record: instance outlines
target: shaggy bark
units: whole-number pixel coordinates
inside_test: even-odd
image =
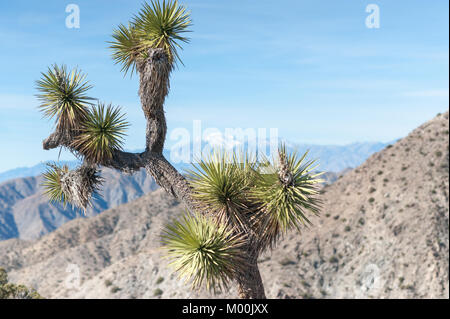
[[[68,139],[66,135],[64,135],[57,131],[53,133],[43,141],[43,148],[44,150],[48,150],[56,148],[60,146],[70,147],[71,140]]]
[[[146,150],[142,153],[132,153],[120,151],[115,151],[111,159],[102,165],[129,173],[145,168],[148,173],[155,179],[156,183],[177,199],[186,205],[189,210],[196,210],[196,205],[191,195],[192,189],[188,182],[167,160],[163,155],[163,150],[167,129],[163,106],[170,87],[169,79],[172,65],[163,49],[151,49],[146,59],[137,63],[137,68],[140,74],[140,84],[139,93],[143,111],[147,121],[146,140]],[[258,254],[248,248],[248,269],[237,277],[239,295],[242,298],[261,299],[265,298],[264,289],[257,263]],[[55,132],[43,141],[43,148],[47,150],[62,146],[70,148],[71,141]]]
[[[170,83],[169,78],[172,68],[164,49],[154,49],[149,51],[148,58],[144,61],[138,63],[137,67],[140,74],[140,84],[139,93],[144,114],[147,120],[146,145],[146,151],[162,153],[167,129],[163,106],[170,87]]]
[[[247,269],[242,273],[237,276],[236,280],[238,284],[238,290],[239,298],[244,299],[266,299],[263,282],[262,281],[257,261],[258,255],[251,247],[246,259],[248,263]]]

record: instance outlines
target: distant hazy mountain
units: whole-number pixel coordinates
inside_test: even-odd
[[[9,180],[22,177],[28,177],[41,175],[46,169],[46,163],[42,162],[31,167],[20,167],[0,173],[0,183]],[[67,165],[71,168],[75,167],[77,163],[76,161],[60,161],[59,163],[63,165]]]
[[[359,166],[369,157],[389,145],[388,143],[374,142],[355,143],[347,145],[324,145],[302,144],[297,144],[282,140],[277,140],[274,145],[279,145],[279,142],[283,142],[289,152],[296,151],[301,154],[309,150],[308,159],[317,161],[319,171],[332,172],[341,172],[345,170]],[[233,151],[241,149],[247,150],[251,150],[250,154],[256,152],[246,143],[239,143],[239,141],[225,141],[220,137],[213,140],[210,139],[202,142],[201,147],[202,155],[208,154],[213,148],[224,147],[228,150]],[[173,162],[177,169],[183,169],[190,168],[190,164],[183,163],[183,146],[166,151],[166,157]],[[261,144],[266,156],[270,156],[270,140],[266,140]],[[190,160],[196,159],[198,157],[192,154]],[[192,144],[190,150],[193,149]]]
[[[293,143],[282,139],[272,140],[267,139],[253,143],[247,141],[243,142],[233,139],[225,139],[222,135],[217,134],[202,141],[200,149],[202,156],[209,154],[213,149],[220,148],[224,148],[228,151],[247,150],[252,154],[260,152],[269,157],[274,156],[270,152],[271,146],[277,147],[280,143],[284,143],[288,151],[296,151],[301,154],[309,150],[308,159],[315,159],[319,165],[319,171],[335,172],[339,172],[350,167],[353,168],[358,166],[364,162],[369,156],[385,148],[390,143],[372,142],[368,142],[354,143],[346,145],[326,145],[304,144]],[[192,143],[189,145],[180,145],[165,151],[167,159],[177,165],[184,168],[190,164],[185,164],[185,162],[196,160],[199,157]]]
[[[360,143],[355,143],[343,146],[333,145],[324,145],[298,144],[286,142],[286,146],[288,150],[296,150],[302,153],[309,149],[309,158],[318,160],[319,165],[319,170],[330,172],[340,172],[350,167],[353,168],[358,166],[366,160],[371,155],[387,146],[387,143],[370,142]],[[23,177],[37,176],[41,174],[45,171],[45,163],[40,163],[32,167],[22,167],[0,173],[0,183],[4,181],[16,178]],[[168,149],[164,151],[166,158],[173,163],[176,168],[182,171],[190,168],[192,166],[189,163],[181,161],[181,148]],[[208,140],[202,142],[202,150],[208,149],[208,146],[213,147],[223,145],[222,141],[214,141]],[[74,168],[78,163],[74,161],[60,162]],[[140,152],[143,150],[136,150],[133,152]],[[235,148],[240,147],[237,143]]]
[[[309,149],[309,159],[316,159],[319,165],[318,169],[322,171],[331,172],[340,172],[349,168],[354,168],[360,165],[373,154],[381,150],[386,147],[389,143],[373,142],[367,142],[363,143],[355,143],[341,146],[337,145],[322,145],[300,144],[287,144],[288,148],[292,149],[296,149],[299,153],[303,153]]]

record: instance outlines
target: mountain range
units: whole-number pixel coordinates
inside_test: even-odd
[[[51,204],[43,194],[41,173],[45,171],[45,162],[30,168],[18,169],[0,174],[0,178],[17,176],[17,178],[0,183],[0,240],[12,238],[35,239],[58,228],[66,222],[78,217],[85,217],[80,210],[58,204]],[[106,181],[102,186],[102,196],[98,196],[93,202],[93,206],[86,211],[87,216],[93,216],[107,209],[126,203],[139,197],[158,187],[143,169],[137,173],[130,176],[104,167],[101,172]],[[346,172],[348,168],[357,166],[366,158],[383,147],[383,143],[359,143],[343,146],[297,145],[290,143],[286,143],[287,147],[291,151],[295,149],[301,152],[310,150],[309,158],[320,158],[321,169],[328,169],[323,178],[329,183],[334,181],[340,175]],[[176,168],[182,172],[191,167],[189,163],[173,163]],[[170,155],[178,154],[180,150],[165,150],[166,158],[177,158]],[[75,161],[60,162],[72,168],[79,163]],[[208,146],[204,141],[202,147]],[[18,176],[30,175],[25,177]]]
[[[272,252],[266,253],[258,259],[267,297],[272,298],[449,298],[449,115],[447,111],[419,127],[406,137],[372,155],[362,164],[323,188],[321,193],[324,203],[320,216],[312,219],[313,225],[300,233],[290,232]],[[185,208],[160,189],[144,195],[134,201],[109,209],[94,217],[74,219],[36,240],[11,239],[0,242],[0,266],[7,270],[11,282],[26,284],[48,298],[235,298],[237,291],[233,288],[216,296],[204,290],[192,291],[167,267],[167,260],[161,258],[160,243],[161,228],[164,224],[180,215]]]
[[[388,143],[374,142],[354,143],[346,145],[328,145],[298,144],[279,140],[286,143],[288,151],[296,150],[302,153],[309,150],[309,156],[313,159],[317,159],[320,166],[320,170],[330,172],[339,172],[349,167],[353,168],[359,165],[371,155],[389,145]],[[20,167],[0,173],[0,183],[9,180],[24,177],[31,177],[40,175],[46,170],[46,163],[42,162],[30,167]],[[182,146],[165,150],[164,153],[168,160],[174,159],[176,161],[171,161],[174,166],[179,170],[190,168],[190,164],[177,161],[180,157]],[[201,146],[203,150],[209,146],[216,147],[224,146],[222,143],[215,143],[211,146],[207,141],[203,141]],[[79,163],[76,161],[61,161],[60,164],[67,164],[71,169]],[[141,152],[144,150],[133,150],[133,152]],[[270,142],[266,141],[267,146]]]

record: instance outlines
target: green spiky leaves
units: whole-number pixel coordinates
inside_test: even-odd
[[[122,149],[126,128],[130,125],[124,120],[124,115],[120,114],[120,108],[100,103],[95,107],[90,101],[95,99],[86,96],[86,91],[90,89],[86,76],[76,69],[68,71],[65,65],[61,67],[54,65],[46,73],[42,73],[42,78],[36,82],[37,89],[41,92],[38,96],[42,103],[40,107],[46,116],[51,118],[56,116],[58,138],[63,137],[63,145],[80,154],[90,163],[101,164],[110,159],[115,151]]]
[[[39,107],[46,117],[51,118],[56,117],[56,123],[57,129],[61,132],[72,134],[73,131],[78,129],[79,125],[87,116],[89,107],[94,99],[86,95],[87,91],[93,87],[86,81],[86,76],[76,69],[68,71],[66,65],[60,66],[54,65],[48,68],[47,72],[42,73],[42,78],[36,82],[37,89],[41,92],[37,96],[41,103]]]
[[[279,236],[294,228],[299,230],[301,225],[306,226],[311,223],[308,217],[309,212],[315,215],[319,213],[321,201],[316,196],[318,193],[317,184],[323,181],[318,178],[322,173],[312,173],[317,166],[313,167],[314,161],[305,161],[307,153],[299,158],[297,153],[287,154],[284,146],[280,146],[278,154],[278,158],[271,163],[267,161],[263,164],[255,181],[255,186],[252,190],[251,197],[260,204],[260,213],[253,219],[260,243],[262,248],[271,247],[275,244]]]
[[[172,260],[170,264],[179,274],[181,278],[192,282],[192,288],[200,288],[204,283],[209,290],[220,290],[227,287],[229,283],[236,275],[241,270],[245,268],[245,260],[242,258],[243,252],[242,248],[245,242],[244,238],[239,235],[234,235],[232,230],[227,225],[218,223],[211,218],[205,216],[185,214],[180,221],[176,221],[166,226],[162,237],[163,247],[168,251],[168,257]]]
[[[97,192],[103,180],[99,175],[97,169],[88,165],[83,165],[73,170],[69,170],[67,165],[60,166],[56,164],[47,164],[47,171],[43,174],[44,180],[42,184],[45,193],[49,198],[52,203],[62,203],[65,209],[67,203],[69,203],[73,206],[83,209],[85,211],[87,207],[91,205],[92,195]]]
[[[151,4],[145,3],[143,8],[133,20],[139,35],[143,41],[143,45],[156,48],[162,48],[166,50],[170,61],[176,59],[180,60],[176,49],[182,49],[180,42],[186,43],[190,40],[186,37],[182,36],[183,33],[188,32],[187,28],[191,25],[190,14],[186,11],[185,7],[179,5],[177,1],[167,1],[163,0],[161,5],[161,2],[152,1]]]
[[[143,58],[145,49],[135,27],[130,24],[128,27],[121,24],[118,29],[114,31],[113,35],[114,41],[112,41],[110,47],[113,51],[112,56],[116,64],[121,64],[122,66],[121,71],[124,71],[126,75],[131,67],[131,73],[134,73],[136,66],[136,61]]]
[[[53,203],[62,203],[65,207],[67,203],[67,198],[64,193],[61,181],[62,177],[70,171],[67,165],[62,166],[62,167],[55,164],[47,164],[47,168],[43,175],[44,180],[42,184],[44,189],[44,193],[48,196],[50,201]]]
[[[251,157],[228,156],[223,152],[217,152],[205,160],[200,161],[189,173],[188,178],[193,189],[193,198],[197,201],[199,209],[223,223],[227,224],[237,232],[251,234],[259,245],[258,249],[263,250],[274,245],[279,237],[291,229],[299,229],[310,224],[309,216],[318,214],[321,202],[317,197],[318,193],[317,184],[322,181],[318,178],[321,174],[312,173],[316,168],[313,161],[306,161],[307,152],[299,158],[295,152],[289,155],[286,153],[285,146],[280,146],[278,153],[278,157],[271,161],[265,159],[258,163],[252,162]]]
[[[246,197],[252,182],[251,175],[254,168],[248,158],[239,157],[238,155],[229,156],[223,151],[216,151],[208,158],[193,166],[193,170],[188,171],[188,178],[193,189],[193,196],[202,210],[206,211],[222,222],[230,225],[238,231],[243,231],[248,230],[249,224],[249,219],[247,215],[251,213],[251,204]]]
[[[75,138],[72,144],[73,148],[83,155],[88,162],[100,164],[110,160],[114,151],[121,150],[123,146],[123,140],[126,128],[130,125],[124,120],[124,115],[120,113],[120,108],[110,105],[106,106],[101,103],[97,107],[92,109],[88,114],[86,120],[82,125],[80,129],[81,134]]]
[[[178,49],[182,49],[180,42],[188,43],[189,39],[183,35],[191,25],[190,15],[184,6],[179,5],[177,1],[168,0],[170,1],[163,0],[162,3],[153,0],[150,4],[144,3],[142,10],[136,15],[128,27],[122,24],[113,33],[113,40],[110,47],[113,52],[112,56],[115,62],[122,65],[122,70],[126,74],[131,67],[132,73],[135,69],[138,59],[145,59],[150,48],[161,48],[165,50],[170,62],[181,61],[178,53]]]

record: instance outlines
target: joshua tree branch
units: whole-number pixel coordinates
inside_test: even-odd
[[[119,151],[116,151],[111,159],[103,164],[103,166],[116,169],[124,172],[131,173],[144,167],[148,173],[153,177],[159,186],[160,186],[173,196],[185,204],[190,209],[194,209],[194,204],[190,195],[191,189],[188,182],[165,158],[162,154],[149,151],[146,151],[142,153],[135,153]],[[53,132],[43,143],[46,150],[55,148],[66,145],[61,144],[57,134]]]
[[[43,148],[44,150],[48,150],[56,148],[60,146],[63,146],[62,143],[63,138],[59,132],[55,131],[43,141]]]

